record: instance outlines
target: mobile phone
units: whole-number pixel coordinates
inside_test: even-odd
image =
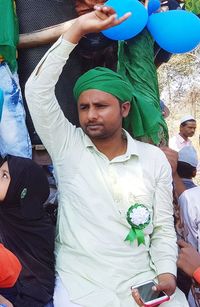
[[[157,285],[156,284],[153,280],[150,280],[143,283],[131,287],[131,289],[137,288],[138,291],[140,295],[141,300],[145,307],[151,307],[156,306],[164,302],[169,300],[171,298],[163,291],[158,291],[152,290],[152,287]]]

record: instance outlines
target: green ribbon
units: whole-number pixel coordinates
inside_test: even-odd
[[[135,203],[134,205],[130,206],[130,207],[127,212],[127,222],[130,224],[131,228],[129,232],[124,241],[130,241],[130,245],[134,240],[137,240],[138,244],[138,247],[140,244],[144,244],[145,246],[145,239],[143,230],[150,222],[150,213],[148,219],[145,223],[137,225],[133,224],[133,223],[130,216],[134,209],[141,208],[143,208],[148,211],[148,209],[142,204]]]
[[[138,245],[139,246],[141,244],[145,244],[145,240],[143,230],[135,228],[132,227],[129,233],[125,239],[124,241],[130,241],[131,244],[135,239],[137,239]]]

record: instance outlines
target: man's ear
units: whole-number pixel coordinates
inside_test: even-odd
[[[126,118],[128,116],[131,106],[130,102],[128,101],[124,102],[121,104],[121,113],[123,118]]]

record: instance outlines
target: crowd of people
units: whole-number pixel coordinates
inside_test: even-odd
[[[5,19],[0,20],[1,32],[5,34],[0,36],[0,269],[0,307],[122,307],[145,306],[136,286],[151,279],[157,283],[153,291],[164,291],[170,299],[159,306],[174,307],[200,306],[198,293],[200,284],[199,223],[200,211],[198,207],[200,189],[194,181],[198,166],[197,153],[190,139],[195,133],[196,119],[189,114],[180,119],[180,132],[170,140],[165,119],[171,112],[160,98],[156,69],[172,55],[157,46],[146,28],[139,34],[128,41],[114,42],[105,38],[100,32],[124,22],[131,16],[129,12],[118,18],[114,9],[105,5],[105,1],[77,0],[75,6],[69,4],[72,14],[69,20],[42,28],[32,33],[19,35],[17,13],[23,1],[0,0],[0,7],[5,13]],[[20,76],[22,57],[17,60],[17,50],[21,48],[41,48],[54,42],[48,50],[44,49],[40,60],[27,80]],[[160,9],[182,9],[180,2],[167,0]],[[31,118],[27,128],[26,114]],[[72,110],[69,117],[67,106]]]

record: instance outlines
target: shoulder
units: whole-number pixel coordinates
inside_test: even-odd
[[[189,217],[193,219],[193,221],[200,218],[199,202],[200,196],[200,187],[198,186],[184,191],[179,197],[178,201],[181,209],[183,213],[188,215]]]
[[[152,173],[156,174],[156,176],[165,176],[166,174],[170,174],[171,176],[171,167],[163,151],[158,147],[157,146],[146,143],[144,143],[139,141],[135,141],[136,143],[138,155],[140,161],[144,168]]]
[[[175,135],[173,137],[169,138],[169,148],[170,148],[176,151],[179,151],[180,147],[179,149],[179,144],[181,140],[179,139],[181,138],[179,134]]]
[[[169,143],[177,141],[178,137],[179,139],[179,134],[177,134],[169,138]]]
[[[186,190],[180,195],[179,199],[187,199],[185,198],[198,199],[199,201],[200,195],[200,186],[197,186]]]
[[[179,197],[178,201],[181,208],[186,210],[189,206],[189,210],[191,214],[194,210],[196,211],[195,207],[196,208],[198,209],[198,213],[199,211],[200,213],[199,208],[200,190],[200,186],[198,186],[193,188],[185,190]],[[192,203],[192,207],[191,205]]]
[[[155,158],[161,157],[159,158],[166,160],[166,157],[162,150],[158,147],[154,145],[147,143],[135,140],[134,140],[136,144],[137,148],[139,152],[143,157],[144,153],[146,156],[148,153],[148,157]]]

